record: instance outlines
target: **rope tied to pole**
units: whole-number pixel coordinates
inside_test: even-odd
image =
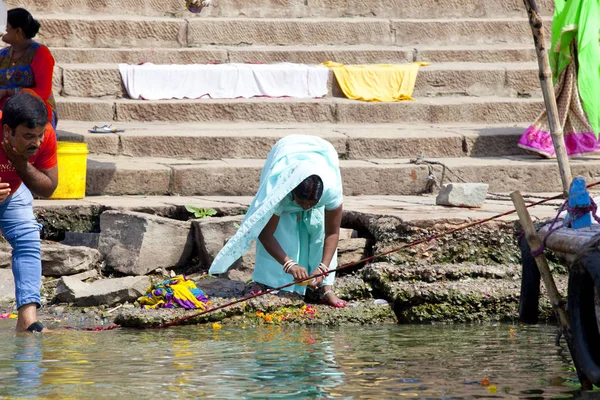
[[[547,233],[545,234],[540,247],[535,251],[531,251],[531,256],[536,257],[544,253],[547,241],[550,236],[557,231],[566,226],[567,218],[563,219],[563,224],[555,227],[555,226],[559,219],[561,213],[566,210],[568,214],[572,216],[572,221],[580,218],[591,212],[592,217],[600,224],[600,218],[597,214],[598,207],[593,198],[590,198],[590,204],[582,207],[570,207],[567,199],[560,208]]]

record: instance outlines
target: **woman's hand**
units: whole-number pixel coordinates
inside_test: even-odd
[[[303,267],[296,265],[290,269],[289,273],[293,276],[295,281],[301,281],[307,279],[309,276],[307,270]]]
[[[309,285],[310,288],[316,289],[320,287],[324,279],[324,277],[322,274],[321,276],[313,278],[313,279]],[[311,277],[321,273],[322,272],[317,269],[311,275]]]

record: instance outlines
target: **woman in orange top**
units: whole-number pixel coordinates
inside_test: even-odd
[[[49,116],[49,121],[55,129],[58,120],[55,101],[52,92],[52,80],[55,61],[48,48],[38,43],[33,40],[40,28],[40,23],[26,10],[22,8],[8,10],[6,31],[1,40],[10,45],[0,51],[0,110],[2,110],[7,99],[25,88],[30,88],[49,106],[52,111]]]

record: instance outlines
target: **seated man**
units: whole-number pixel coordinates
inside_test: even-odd
[[[16,331],[44,331],[48,330],[37,320],[37,309],[40,305],[41,263],[40,234],[41,225],[35,220],[32,204],[32,192],[41,197],[50,197],[57,186],[58,180],[56,136],[54,130],[48,122],[48,111],[43,101],[32,92],[23,91],[7,100],[1,115],[2,135],[2,151],[0,151],[0,230],[12,247],[12,267],[15,283],[18,314]]]

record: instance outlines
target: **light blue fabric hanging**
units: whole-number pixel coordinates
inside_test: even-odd
[[[210,275],[223,273],[250,248],[270,219],[275,214],[281,217],[274,236],[289,257],[308,270],[309,275],[316,270],[322,259],[324,241],[325,211],[337,209],[343,202],[343,194],[338,155],[330,143],[318,137],[305,135],[290,135],[278,141],[269,153],[261,175],[259,190],[254,198],[238,231],[227,243],[214,260],[209,271]],[[284,273],[281,265],[269,255],[258,240],[257,246],[255,270],[253,276],[254,281],[273,287],[277,287],[290,283],[293,279],[291,275]],[[323,181],[323,194],[317,205],[306,212],[292,200],[291,191],[310,175],[318,175]],[[307,287],[295,285],[285,289],[304,294]],[[334,274],[330,274],[324,281],[324,285],[332,285],[335,278]],[[333,258],[329,268],[334,270],[337,266],[337,253]]]

